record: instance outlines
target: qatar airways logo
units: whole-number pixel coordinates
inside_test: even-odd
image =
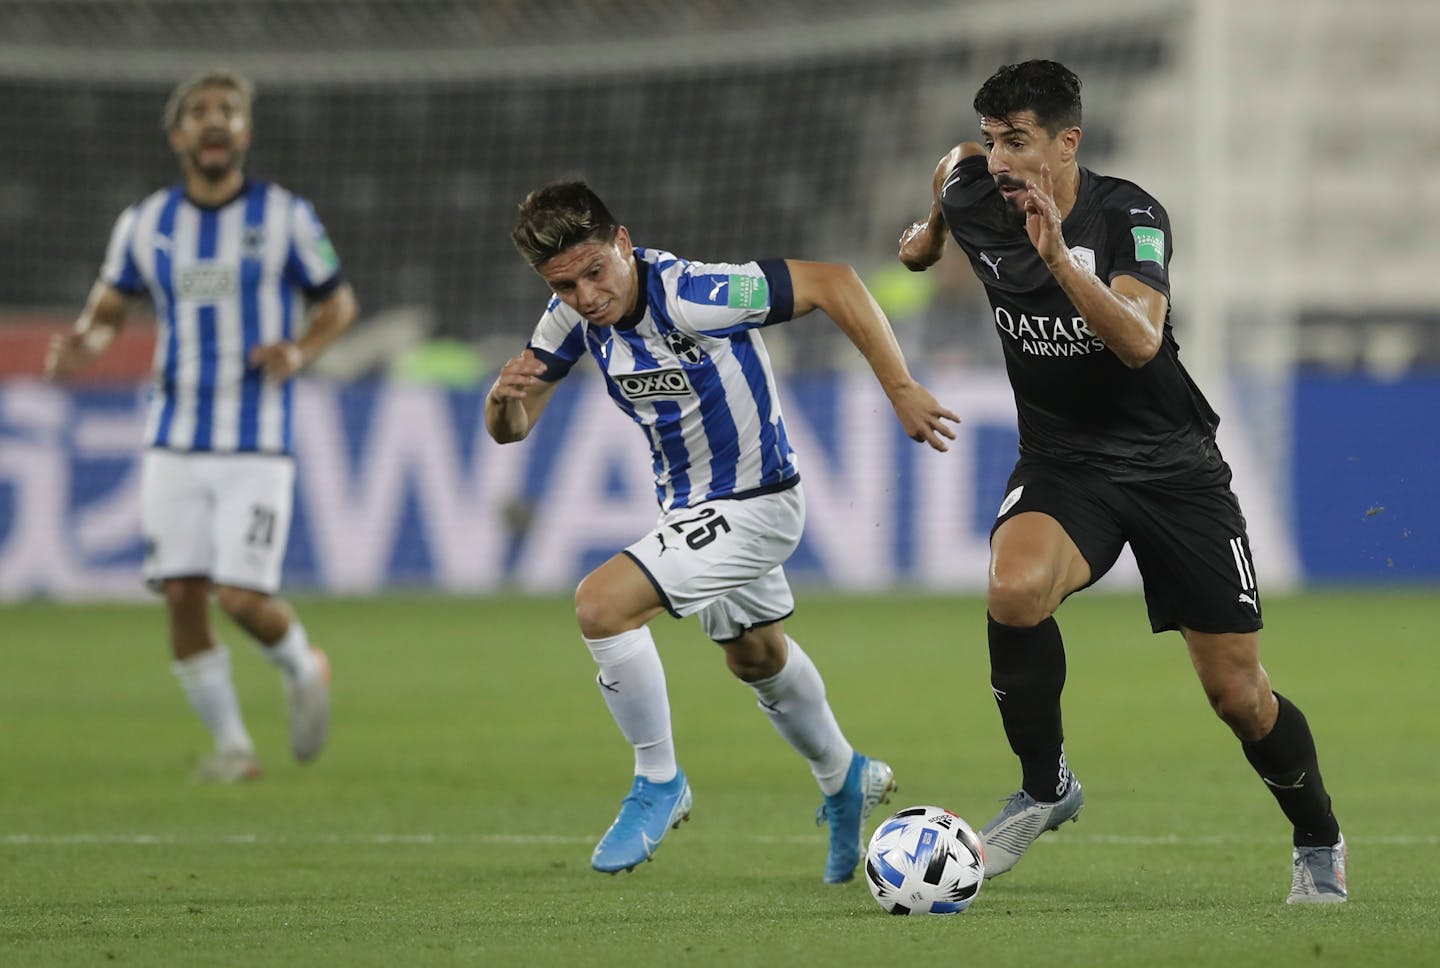
[[[685,373],[680,369],[665,369],[623,374],[609,374],[624,397],[632,402],[658,398],[677,398],[690,397],[694,392]]]
[[[1045,357],[1070,357],[1087,355],[1104,351],[1106,347],[1103,341],[1090,330],[1082,316],[1055,316],[1016,314],[1004,307],[995,307],[996,327],[1018,343],[1022,353]]]

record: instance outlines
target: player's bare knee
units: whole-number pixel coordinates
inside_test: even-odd
[[[725,651],[727,666],[735,677],[747,683],[758,682],[775,676],[783,669],[785,658],[784,650],[771,640],[748,633],[735,639],[720,643]]]
[[[205,578],[177,578],[165,580],[163,584],[163,594],[167,608],[172,612],[199,608],[202,609],[207,605],[210,588],[209,580]]]
[[[615,606],[613,596],[608,594],[601,584],[588,577],[576,588],[575,599],[576,618],[582,635],[590,639],[606,638],[628,630],[631,626],[625,623],[625,617]]]
[[[1053,584],[1036,570],[1011,570],[992,574],[987,592],[987,607],[992,618],[999,623],[1019,628],[1028,628],[1038,625],[1051,615],[1058,606],[1058,598],[1054,593]]]
[[[230,586],[217,586],[216,591],[216,598],[222,609],[236,623],[248,629],[256,625],[271,596],[262,592]]]
[[[1264,701],[1259,691],[1247,685],[1236,685],[1206,691],[1215,714],[1241,739],[1252,740],[1261,738],[1267,730],[1263,724]]]

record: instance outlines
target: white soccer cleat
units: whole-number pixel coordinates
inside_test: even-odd
[[[328,736],[330,721],[330,669],[326,652],[312,647],[310,651],[315,660],[314,669],[308,676],[283,676],[287,700],[291,749],[295,758],[302,763],[315,759],[323,748]]]
[[[1053,803],[1040,803],[1022,789],[1007,798],[1005,807],[981,829],[980,837],[984,847],[985,878],[989,879],[1009,871],[1039,836],[1047,831],[1057,829],[1063,822],[1076,820],[1084,804],[1084,796],[1079,782],[1072,777],[1069,788],[1060,801]]]
[[[1348,849],[1342,836],[1333,847],[1295,847],[1293,853],[1293,873],[1291,890],[1286,900],[1286,904],[1313,904],[1342,903],[1348,900],[1347,875]]]
[[[261,770],[253,751],[245,750],[222,750],[212,754],[198,764],[192,776],[193,782],[207,784],[229,784],[257,780],[261,775]]]

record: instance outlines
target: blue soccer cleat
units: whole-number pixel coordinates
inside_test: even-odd
[[[676,776],[668,783],[657,783],[636,775],[629,794],[624,798],[619,814],[593,851],[591,863],[594,870],[613,874],[622,870],[631,871],[637,864],[650,860],[669,829],[676,828],[689,817],[693,799],[690,787],[683,771],[677,770]]]
[[[830,827],[830,842],[824,878],[825,883],[837,884],[851,881],[863,852],[863,829],[866,821],[876,805],[887,801],[889,793],[897,789],[891,767],[887,764],[854,752],[842,789],[833,795],[827,795],[816,816],[817,826],[828,823]]]

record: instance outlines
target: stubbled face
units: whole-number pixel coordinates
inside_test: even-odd
[[[1025,110],[1005,118],[981,117],[981,127],[984,143],[989,153],[989,172],[1013,213],[1021,214],[1021,198],[1028,180],[1040,181],[1042,167],[1047,166],[1054,177],[1073,160],[1079,136],[1079,128],[1065,129],[1052,137],[1031,111]]]
[[[200,87],[187,97],[182,107],[178,126],[170,132],[171,145],[186,170],[195,172],[211,181],[219,181],[242,167],[251,141],[250,120],[240,93],[226,86]]]
[[[618,322],[636,306],[638,294],[638,274],[633,257],[633,247],[626,229],[620,226],[614,240],[608,243],[588,242],[571,246],[540,265],[538,271],[562,301],[597,326],[611,326]]]

